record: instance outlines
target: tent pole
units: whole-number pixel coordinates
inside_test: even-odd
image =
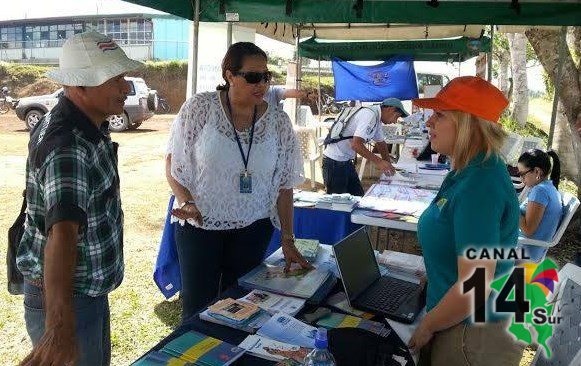
[[[557,110],[559,100],[559,96],[561,87],[563,63],[564,56],[566,44],[566,37],[567,27],[563,26],[561,30],[559,46],[558,62],[557,71],[557,78],[554,87],[554,95],[552,111],[551,118],[550,129],[548,138],[547,149],[552,148],[556,120]]]
[[[491,41],[490,47],[490,51],[487,55],[487,66],[488,70],[487,77],[487,81],[491,82],[492,80],[492,59],[494,44],[493,40],[494,38],[494,25],[491,25],[491,35],[490,37]]]
[[[322,105],[321,86],[321,58],[319,55],[318,62],[318,106],[319,122],[323,121],[322,120]]]
[[[233,26],[231,22],[228,22],[227,25],[227,48],[228,48],[232,45],[233,33]]]
[[[296,65],[297,69],[296,73],[295,88],[296,90],[300,90],[301,85],[302,69],[300,54],[299,47],[301,31],[301,26],[299,23],[297,26],[297,35],[295,44],[296,46]],[[295,107],[295,124],[299,125],[301,102],[298,98]]]
[[[192,7],[194,11],[192,30],[190,37],[190,43],[188,59],[188,72],[187,87],[186,98],[193,96],[197,91],[197,81],[198,59],[199,33],[200,7],[200,0],[192,0]]]

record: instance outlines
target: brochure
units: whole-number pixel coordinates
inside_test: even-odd
[[[247,295],[238,300],[249,302],[255,304],[265,311],[271,314],[274,314],[278,312],[282,312],[294,316],[304,307],[305,300],[280,295],[260,290],[253,290]]]
[[[328,271],[315,269],[310,270],[304,269],[297,265],[293,265],[288,272],[284,272],[284,266],[273,266],[263,263],[239,279],[238,282],[242,287],[273,292],[289,296],[293,296],[305,299],[312,297],[331,274]]]
[[[243,355],[244,349],[194,331],[190,331],[171,341],[162,348],[161,352],[178,359],[184,362],[188,362],[199,366],[226,366],[231,364],[237,359]]]
[[[228,322],[237,323],[242,323],[247,321],[260,311],[260,308],[256,305],[252,303],[235,300],[231,298],[225,298],[227,299],[220,300],[214,304],[208,307],[207,311],[210,315]]]
[[[320,245],[318,240],[308,239],[295,239],[295,245],[301,254],[307,261],[311,262],[315,261],[318,253]]]
[[[217,324],[218,324],[240,330],[250,333],[254,333],[261,327],[269,320],[271,316],[267,311],[261,310],[252,317],[244,322],[233,322],[221,317],[211,314],[208,309],[207,309],[199,314],[200,319]]]
[[[250,335],[243,340],[243,342],[238,346],[246,350],[246,352],[257,357],[273,361],[282,361],[286,359],[291,359],[298,362],[302,362],[304,358],[312,349],[310,348],[302,347],[280,342],[264,337],[257,335]]]
[[[390,334],[391,330],[381,323],[349,315],[336,313],[332,313],[318,320],[316,324],[328,329],[337,328],[359,328],[364,329],[381,336],[386,337]]]
[[[347,300],[345,292],[338,292],[327,299],[327,304],[337,309],[349,314],[354,315],[361,318],[369,319],[373,318],[374,314],[365,312],[354,308],[350,306]]]
[[[303,347],[314,348],[314,341],[318,329],[296,319],[289,315],[282,313],[277,313],[258,330],[257,334],[281,342]]]

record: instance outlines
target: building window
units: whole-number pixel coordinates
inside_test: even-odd
[[[68,22],[44,24],[31,24],[20,26],[16,26],[6,27],[0,26],[0,49],[23,48],[61,47],[65,41],[73,35],[88,30],[95,30],[101,33],[109,35],[120,45],[149,45],[153,40],[153,24],[151,19],[135,18],[108,18],[106,19],[96,19],[85,22]]]
[[[4,49],[13,48],[21,48],[22,44],[23,35],[22,34],[22,27],[0,27],[0,48]]]

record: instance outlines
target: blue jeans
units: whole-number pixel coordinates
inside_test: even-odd
[[[108,296],[91,297],[82,295],[74,295],[73,299],[75,312],[76,329],[79,351],[79,359],[76,366],[110,366],[111,351],[110,334],[110,318]],[[28,333],[34,346],[38,343],[45,330],[45,313],[42,289],[25,281],[24,286],[24,298],[25,320]]]
[[[182,322],[187,320],[205,307],[218,296],[221,291],[235,284],[239,278],[261,263],[273,233],[273,226],[269,218],[257,220],[245,228],[226,230],[207,230],[195,227],[189,224],[183,225],[175,224],[175,237],[180,267],[182,287],[180,294],[182,302]]]

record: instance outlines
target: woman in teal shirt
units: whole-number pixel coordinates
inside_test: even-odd
[[[508,102],[502,93],[490,83],[478,77],[460,77],[453,80],[433,98],[413,100],[414,104],[421,107],[433,109],[434,113],[427,123],[430,130],[430,138],[433,150],[451,157],[453,170],[449,173],[435,199],[420,218],[418,225],[418,238],[423,251],[428,280],[426,316],[416,330],[409,344],[412,350],[421,350],[420,364],[433,365],[518,365],[524,348],[516,343],[505,329],[508,325],[507,318],[491,312],[490,281],[509,272],[513,267],[513,261],[488,259],[480,260],[468,260],[465,253],[469,248],[477,253],[494,248],[515,249],[518,237],[519,209],[516,194],[499,151],[507,134],[497,122]],[[481,325],[473,324],[473,292],[463,294],[462,285],[474,272],[477,267],[485,267],[487,307],[486,323]]]

